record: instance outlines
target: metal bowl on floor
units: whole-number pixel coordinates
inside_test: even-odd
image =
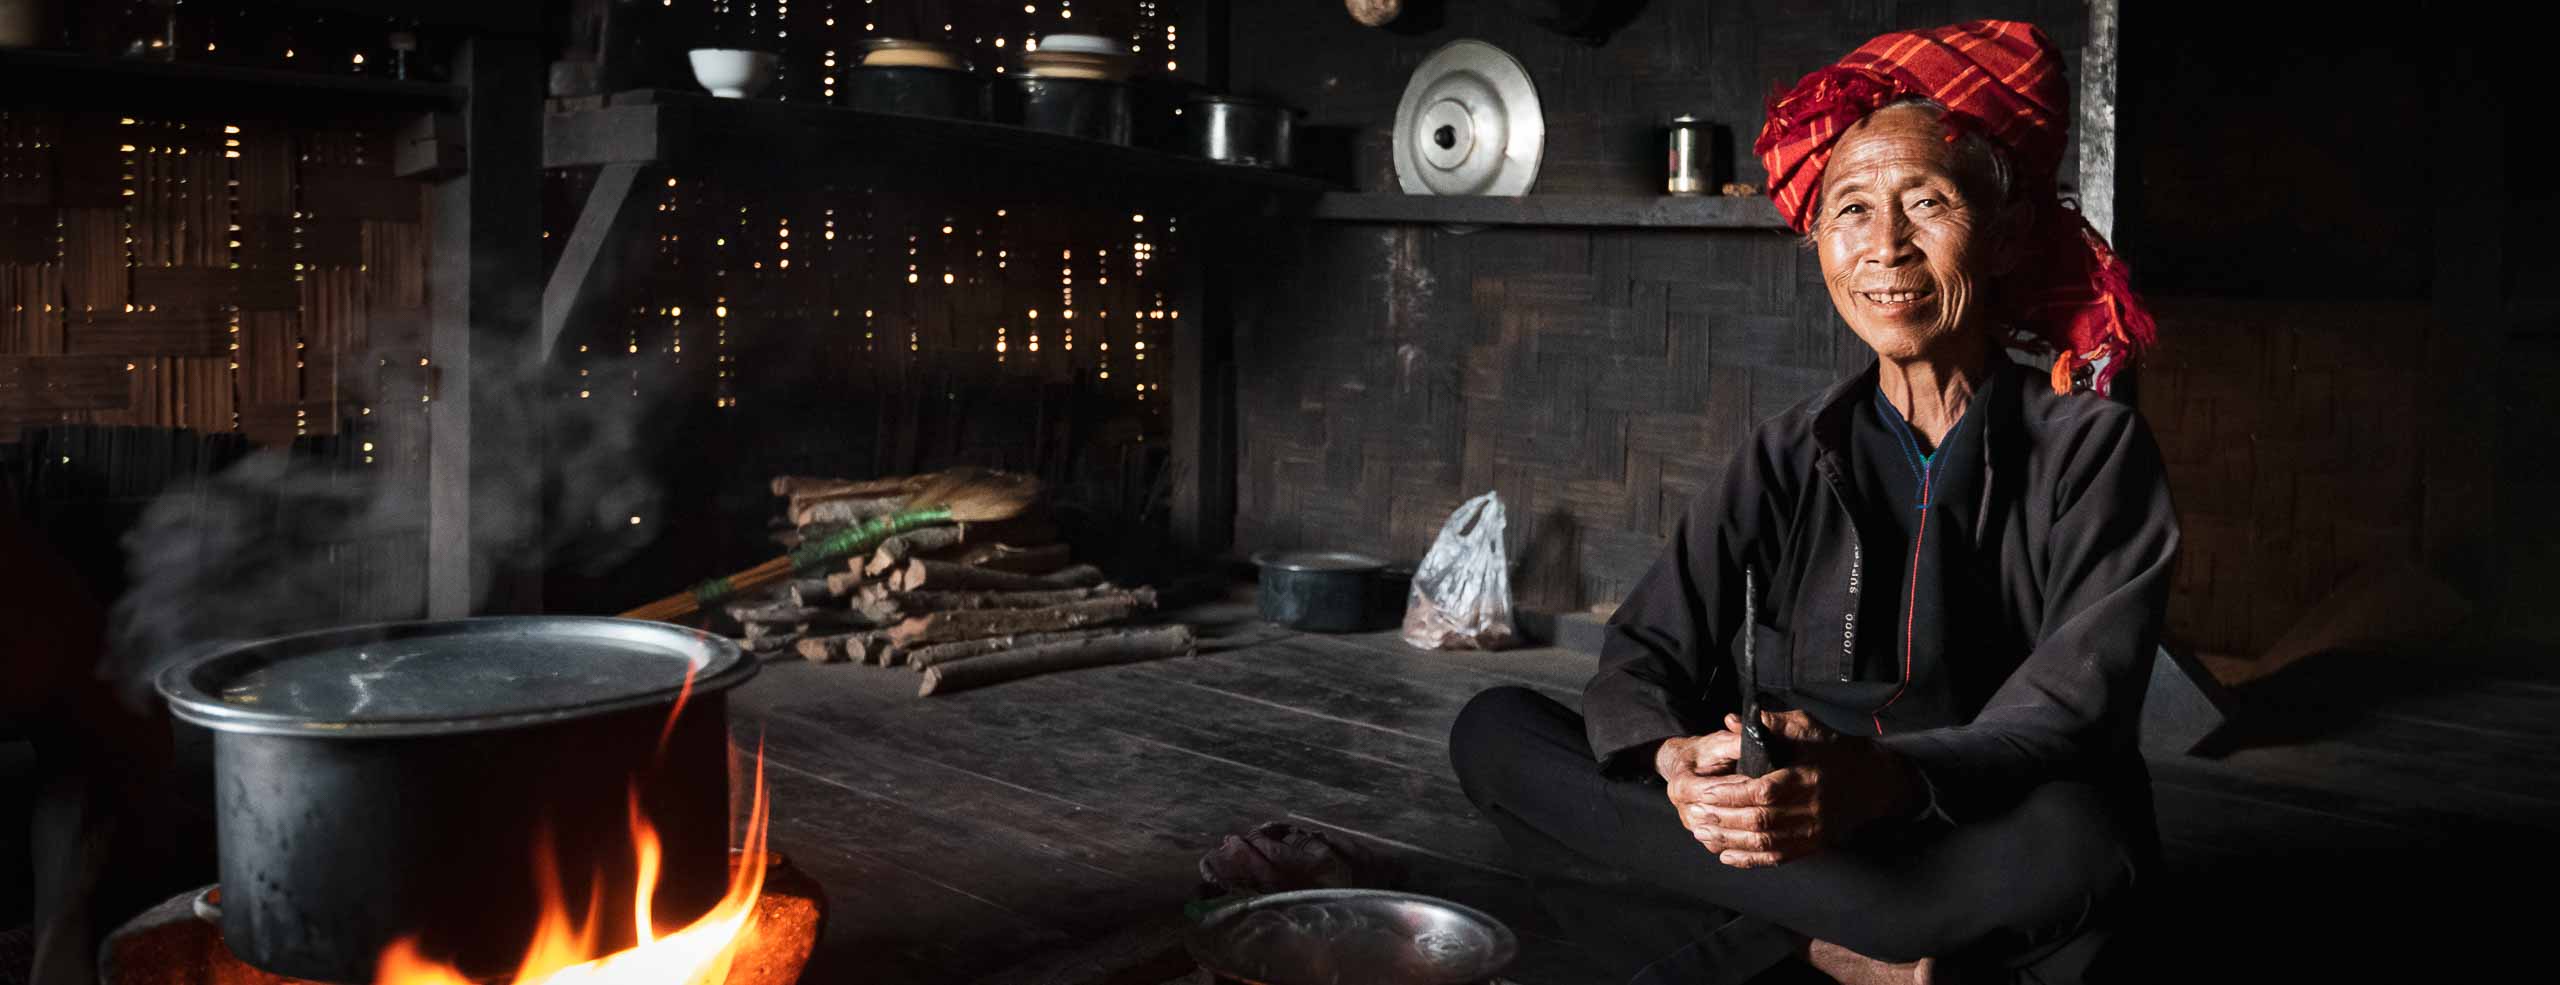
[[[1266,985],[1460,985],[1492,981],[1517,956],[1517,938],[1504,924],[1481,911],[1429,896],[1369,889],[1316,889],[1242,899],[1210,911],[1186,941],[1193,959],[1220,980]]]

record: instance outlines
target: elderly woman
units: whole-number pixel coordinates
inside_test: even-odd
[[[2133,741],[2179,539],[2158,452],[2139,414],[2103,397],[2109,376],[2152,338],[2152,328],[2106,243],[2058,199],[2054,185],[2067,106],[2058,51],[2034,26],[1991,21],[1881,36],[1777,100],[1758,143],[1780,212],[1810,240],[1838,314],[1878,358],[1868,369],[1760,425],[1615,615],[1580,714],[1524,688],[1477,696],[1454,727],[1451,754],[1468,796],[1502,831],[1565,927],[1640,981],[1741,982],[1795,958],[1845,981],[2087,978],[2157,853],[2147,777]],[[1744,689],[1758,699],[1779,767],[1755,777],[1739,772]],[[2057,352],[2049,375],[2005,359],[2004,345]],[[1744,633],[1753,636],[1756,679],[1738,680]]]

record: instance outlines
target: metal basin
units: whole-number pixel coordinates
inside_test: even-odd
[[[1228,904],[1208,913],[1186,942],[1193,958],[1220,978],[1259,985],[1458,985],[1492,981],[1517,955],[1517,939],[1505,925],[1480,911],[1433,897],[1381,890],[1319,889],[1260,896]]]

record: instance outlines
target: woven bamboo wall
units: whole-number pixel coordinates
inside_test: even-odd
[[[363,417],[386,386],[379,370],[423,355],[425,257],[420,186],[391,176],[383,121],[285,124],[252,115],[182,118],[0,111],[0,288],[0,433],[38,424],[136,425],[244,432],[260,443],[282,443],[298,435],[334,433],[344,418]]]

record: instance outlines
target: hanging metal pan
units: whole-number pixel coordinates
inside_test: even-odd
[[[1414,72],[1399,103],[1393,130],[1393,158],[1400,187],[1407,193],[1450,195],[1521,195],[1533,186],[1543,153],[1545,125],[1535,85],[1519,61],[1493,45],[1470,39],[1454,41],[1431,54]]]

